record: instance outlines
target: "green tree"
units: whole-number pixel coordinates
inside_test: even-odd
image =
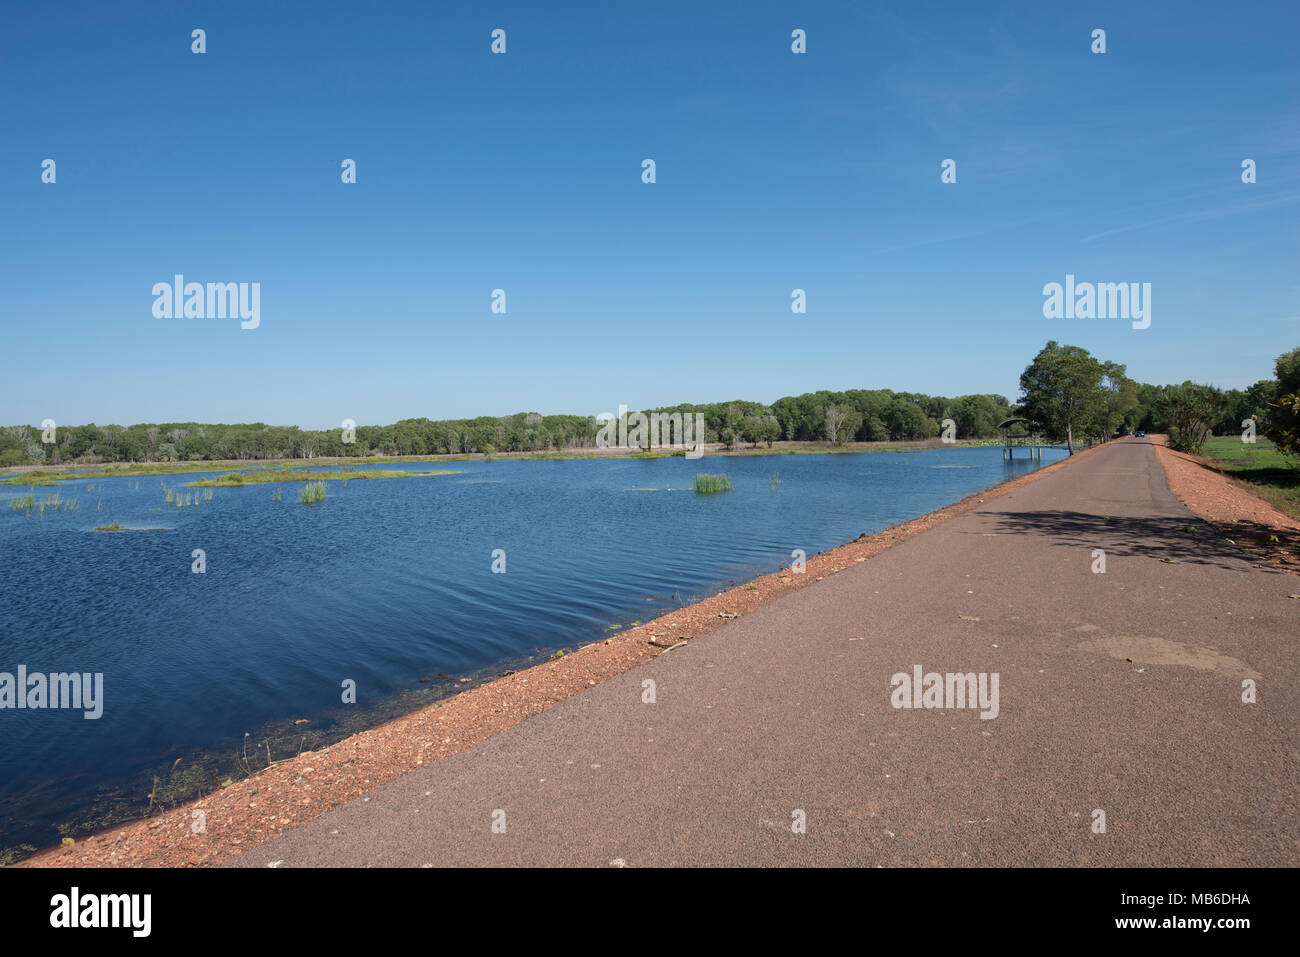
[[[1102,407],[1101,383],[1104,373],[1103,365],[1084,349],[1074,346],[1061,346],[1054,340],[1048,342],[1022,374],[1020,381],[1022,414],[1037,423],[1052,438],[1064,437],[1072,455],[1075,430],[1095,422]]]
[[[1269,423],[1265,433],[1282,452],[1291,453],[1300,452],[1300,347],[1279,356],[1275,362],[1276,392],[1269,409]]]
[[[884,420],[891,441],[914,440],[928,437],[925,413],[917,404],[900,395],[891,401],[886,411]]]
[[[957,438],[986,438],[994,435],[998,424],[1009,416],[1009,405],[1005,397],[993,395],[969,395],[959,397],[952,402],[950,416],[955,421]]]
[[[1103,362],[1102,367],[1100,416],[1101,435],[1104,440],[1109,440],[1115,429],[1121,427],[1129,413],[1136,409],[1139,403],[1137,383],[1126,376],[1126,365],[1112,362]]]
[[[1227,409],[1227,402],[1223,392],[1215,386],[1188,382],[1176,388],[1168,397],[1170,422],[1169,439],[1172,448],[1193,454],[1199,454],[1215,423],[1222,419]]]

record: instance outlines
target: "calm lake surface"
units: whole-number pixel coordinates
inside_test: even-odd
[[[327,483],[327,500],[310,506],[297,502],[298,483],[214,489],[212,499],[181,509],[165,502],[165,488],[193,495],[186,482],[221,473],[71,481],[59,487],[0,487],[0,672],[103,672],[103,716],[87,721],[80,711],[0,710],[0,849],[11,857],[146,812],[156,776],[158,801],[169,805],[244,774],[244,748],[251,767],[313,748],[452,693],[452,678],[479,681],[597,639],[788,563],[794,548],[813,554],[919,515],[1038,467],[1024,458],[1005,464],[998,447],[911,452],[683,459],[464,462],[391,466],[416,471],[460,469],[455,475]],[[730,494],[698,495],[692,489],[697,471],[728,473],[736,487]],[[77,511],[16,512],[10,502],[30,491],[38,503],[55,492]],[[158,531],[107,534],[92,529],[113,522]],[[343,680],[356,681],[356,705],[341,703]],[[206,552],[206,574],[191,573],[193,549]],[[506,574],[492,573],[493,550],[506,550]],[[1045,449],[1042,466],[1065,454]]]

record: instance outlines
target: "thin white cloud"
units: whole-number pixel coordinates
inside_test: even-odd
[[[878,255],[977,237],[1000,231],[1019,227],[1038,221],[1038,216],[1010,221],[1001,222],[988,226],[898,245],[870,251],[866,255]]]
[[[1100,239],[1130,232],[1170,225],[1205,221],[1256,212],[1266,209],[1295,202],[1300,199],[1300,191],[1294,191],[1256,201],[1248,201],[1231,206],[1185,212],[1100,232],[1084,237],[1081,242],[1088,243]]]

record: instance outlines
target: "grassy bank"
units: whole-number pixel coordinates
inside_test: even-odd
[[[1202,454],[1225,474],[1243,484],[1252,492],[1292,518],[1300,520],[1300,461],[1285,456],[1267,439],[1260,438],[1253,444],[1243,443],[1239,437],[1220,437],[1207,440]]]
[[[93,465],[72,465],[49,468],[0,470],[0,485],[35,486],[55,485],[73,479],[91,479],[177,475],[234,470],[255,470],[313,466],[328,467],[385,464],[398,460],[383,458],[368,457],[364,458],[332,458],[258,461],[238,460],[138,463],[113,463]],[[404,461],[433,461],[447,459],[409,458]],[[402,473],[407,474],[435,474],[431,473]]]
[[[458,472],[447,470],[424,472],[415,472],[395,470],[351,471],[321,471],[278,468],[230,473],[210,479],[204,479],[188,483],[192,487],[242,487],[263,484],[290,482],[315,482],[418,477],[458,474]]]

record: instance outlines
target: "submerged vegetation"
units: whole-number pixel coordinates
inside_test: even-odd
[[[726,474],[719,474],[697,473],[695,480],[695,492],[703,494],[708,494],[735,490],[731,479]]]
[[[302,504],[311,504],[325,500],[326,496],[326,487],[323,481],[308,482],[299,492],[298,500]]]
[[[197,506],[202,501],[212,501],[213,494],[210,488],[203,493],[197,492],[193,493],[177,492],[166,487],[164,482],[165,496],[165,503],[173,504],[178,508]]]
[[[15,498],[11,503],[11,510],[24,512],[29,514],[34,511],[39,514],[43,514],[47,509],[54,511],[76,512],[80,510],[79,500],[75,499],[62,499],[58,492],[48,495],[38,501],[33,493]]]

